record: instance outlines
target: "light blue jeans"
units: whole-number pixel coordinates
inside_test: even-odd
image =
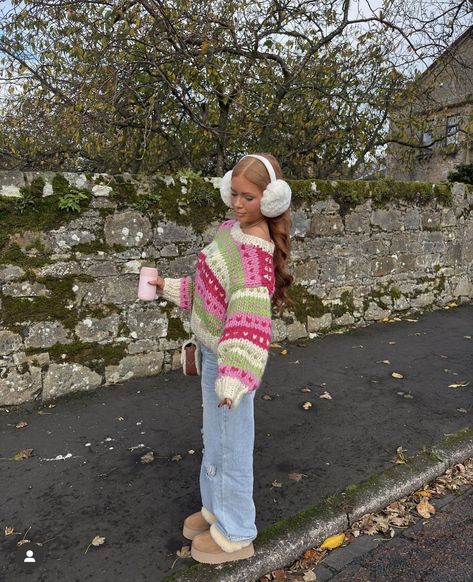
[[[217,520],[215,525],[229,541],[254,540],[257,534],[255,519],[256,512],[253,497],[254,405],[255,392],[245,394],[236,409],[229,410],[227,405],[218,408],[219,400],[215,390],[215,383],[218,373],[217,356],[203,344],[199,344],[202,352],[202,362],[201,381],[203,404],[203,423],[202,432],[204,448],[200,474],[200,485],[202,505],[216,516]]]

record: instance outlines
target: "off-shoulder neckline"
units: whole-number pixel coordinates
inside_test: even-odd
[[[254,244],[267,251],[273,254],[275,247],[274,241],[268,241],[260,237],[244,233],[241,229],[241,226],[238,220],[235,219],[230,229],[230,233],[234,239],[240,242],[250,244]]]

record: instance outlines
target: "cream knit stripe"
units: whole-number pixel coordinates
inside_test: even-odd
[[[261,378],[264,371],[264,367],[266,363],[268,352],[265,346],[260,348],[250,341],[238,338],[234,339],[221,341],[218,346],[217,356],[219,366],[231,366],[250,371],[256,378]]]
[[[164,278],[164,287],[162,295],[161,293],[162,298],[173,302],[180,307],[180,296],[181,278],[176,279],[172,278]]]
[[[237,379],[226,376],[216,379],[215,388],[219,400],[221,401],[229,397],[232,401],[232,409],[236,408],[239,404],[242,398],[248,391],[245,385]]]

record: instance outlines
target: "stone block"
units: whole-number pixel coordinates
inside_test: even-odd
[[[91,342],[103,344],[112,342],[117,336],[120,322],[120,316],[114,313],[102,319],[92,317],[88,317],[78,323],[75,328],[75,333],[82,342]]]
[[[60,321],[42,321],[29,325],[27,329],[25,340],[25,346],[28,348],[49,348],[57,343],[66,344],[71,343],[68,330],[63,325]]]
[[[107,245],[111,246],[115,244],[127,247],[141,247],[147,244],[151,238],[152,232],[150,220],[139,212],[131,210],[122,211],[106,217],[104,228],[105,237]]]
[[[12,406],[21,404],[32,400],[41,389],[42,385],[41,368],[37,367],[30,367],[27,371],[21,372],[15,368],[0,370],[0,406]]]
[[[66,363],[62,364],[50,364],[48,371],[44,374],[42,397],[43,402],[48,402],[62,396],[78,392],[91,392],[97,389],[102,383],[102,376],[93,371],[87,367],[76,363]]]
[[[22,336],[18,334],[8,330],[0,330],[0,356],[6,356],[18,351],[23,348],[23,341]]]
[[[163,352],[151,352],[144,354],[139,354],[127,356],[121,360],[118,365],[105,367],[105,379],[107,384],[114,384],[124,382],[132,378],[152,376],[158,374],[162,368],[164,360],[164,356]]]

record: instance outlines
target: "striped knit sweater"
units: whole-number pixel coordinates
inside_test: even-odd
[[[191,328],[197,339],[217,355],[218,371],[215,387],[219,399],[232,398],[232,409],[236,408],[244,394],[256,390],[260,384],[267,362],[272,330],[271,301],[275,288],[273,259],[274,243],[255,236],[244,234],[237,220],[232,219],[221,224],[212,242],[198,253],[195,277],[166,278],[162,297],[173,302],[183,309],[191,309]]]

